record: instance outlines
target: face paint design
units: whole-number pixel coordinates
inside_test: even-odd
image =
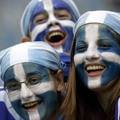
[[[62,0],[42,0],[36,6],[32,13],[30,28],[31,37],[32,41],[46,41],[60,53],[60,58],[61,56],[62,63],[64,70],[65,76],[68,75],[68,72],[70,60],[70,53],[73,37],[73,28],[75,23],[77,19],[72,10],[68,4]]]
[[[22,118],[25,120],[45,120],[50,118],[51,114],[52,114],[55,112],[57,104],[57,95],[55,86],[54,81],[55,80],[48,69],[40,65],[31,63],[24,63],[22,64],[17,64],[9,68],[6,73],[4,77],[5,81],[5,86],[8,92],[8,95],[13,107],[15,110],[20,116]]]
[[[98,24],[88,24],[79,28],[77,33],[76,36],[75,54],[74,57],[75,67],[76,65],[77,79],[78,77],[80,81],[81,79],[85,85],[86,86],[91,89],[98,88],[108,85],[110,82],[118,78],[119,78],[120,72],[120,45],[117,40],[115,36],[114,37],[115,31],[114,33],[111,29],[104,25]]]
[[[43,40],[47,42],[52,46],[57,49],[57,51],[61,53],[66,52],[68,53],[70,50],[72,42],[73,36],[73,27],[76,20],[73,13],[71,9],[64,1],[60,0],[44,0],[40,2],[39,3],[35,8],[32,13],[30,29],[31,37],[33,41],[39,41]]]

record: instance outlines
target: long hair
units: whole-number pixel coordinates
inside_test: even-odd
[[[67,84],[67,92],[65,98],[61,107],[62,114],[65,120],[76,120],[76,88],[75,73],[74,75],[75,72],[73,67],[71,67],[75,65],[71,64],[69,75],[68,81]]]

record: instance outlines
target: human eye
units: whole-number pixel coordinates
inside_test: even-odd
[[[82,41],[78,42],[76,44],[76,50],[74,51],[79,52],[85,52],[86,51],[88,46],[86,42]]]
[[[101,49],[106,49],[106,50],[110,48],[112,46],[110,41],[106,39],[102,40],[99,40],[98,43],[98,47]]]
[[[30,76],[28,79],[28,84],[31,85],[35,85],[41,82],[41,76],[39,75],[32,75],[34,76]]]
[[[48,14],[46,13],[42,13],[38,15],[37,15],[34,20],[34,24],[36,24],[36,25],[45,23],[48,19]]]
[[[71,15],[70,14],[67,10],[61,9],[57,10],[55,10],[55,14],[56,18],[60,19],[61,20],[65,20],[68,19],[66,20],[71,19]]]
[[[7,82],[5,83],[5,87],[8,91],[12,91],[19,90],[21,87],[20,83],[17,81],[9,81],[11,82]]]

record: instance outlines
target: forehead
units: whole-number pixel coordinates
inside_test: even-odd
[[[69,11],[69,12],[73,14],[72,9],[67,3],[62,0],[43,0],[39,2],[34,8],[32,12],[32,17],[36,16],[38,14],[42,13],[43,11],[47,11],[48,12],[52,11],[56,9],[65,9]]]
[[[84,40],[88,42],[89,42],[91,38],[91,40],[102,38],[104,39],[110,37],[108,38],[113,38],[114,37],[114,33],[115,33],[112,29],[107,26],[102,24],[98,24],[94,23],[95,24],[87,24],[80,27],[79,28],[76,34],[76,38],[78,38],[80,40]]]
[[[39,73],[42,75],[42,74],[46,74],[47,72],[47,75],[49,70],[43,66],[38,64],[32,63],[20,63],[22,64],[17,64],[13,66],[10,67],[6,72],[4,76],[4,80],[6,81],[7,79],[11,79],[15,77],[25,77],[26,75],[30,75],[34,74]]]

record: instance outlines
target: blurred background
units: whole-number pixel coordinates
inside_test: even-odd
[[[16,44],[20,42],[21,37],[20,26],[20,20],[24,9],[27,4],[30,0],[1,0],[0,3],[0,50],[1,50],[8,47]],[[110,10],[120,12],[120,0],[74,0],[74,1],[79,9],[79,10],[81,13],[81,14],[87,11],[92,10]]]

